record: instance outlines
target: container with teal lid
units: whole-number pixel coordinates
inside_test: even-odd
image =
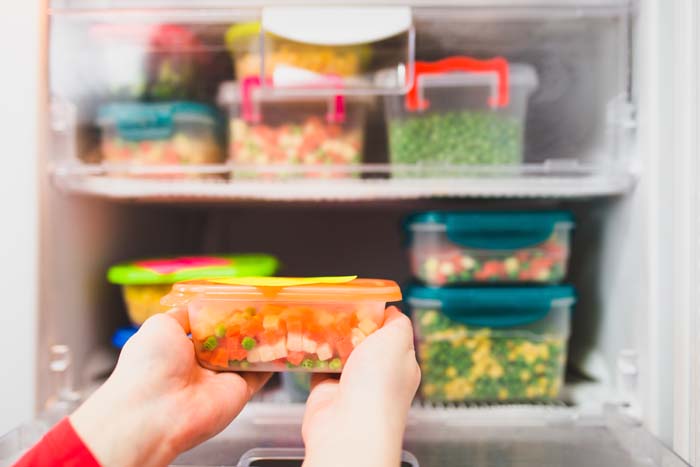
[[[262,254],[242,254],[238,255],[202,256],[188,256],[148,259],[118,264],[110,268],[107,275],[109,282],[122,286],[122,291],[130,319],[136,325],[142,324],[146,319],[154,314],[166,311],[170,308],[160,304],[160,299],[169,292],[173,284],[180,281],[223,277],[273,276],[278,267],[278,260],[273,256]]]
[[[411,264],[414,276],[426,284],[435,286],[477,283],[559,283],[566,277],[570,246],[570,237],[574,224],[573,216],[567,211],[543,211],[499,212],[465,211],[461,212],[429,212],[417,214],[409,218],[405,225],[410,241]]]
[[[219,143],[220,125],[216,112],[210,107],[201,103],[183,102],[153,103],[123,102],[104,105],[98,111],[97,123],[101,130],[101,149],[103,163],[156,166],[163,165],[200,165],[222,163],[223,153]]]
[[[551,400],[558,397],[563,383],[572,308],[576,300],[574,289],[568,286],[488,288],[441,288],[417,286],[410,289],[406,295],[414,323],[418,358],[422,373],[421,396],[430,402],[513,401]]]

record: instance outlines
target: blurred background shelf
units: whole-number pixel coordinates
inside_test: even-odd
[[[197,174],[220,178],[183,178],[182,168],[178,168],[178,174],[161,169],[131,168],[128,176],[114,176],[102,166],[57,167],[52,172],[55,184],[66,192],[118,200],[161,201],[346,201],[398,200],[440,198],[588,198],[620,195],[629,192],[635,186],[636,176],[633,172],[621,170],[584,170],[579,168],[548,170],[541,167],[523,167],[506,171],[482,167],[476,175],[473,167],[462,173],[456,167],[452,175],[442,173],[436,178],[409,176],[398,178],[386,178],[392,170],[389,166],[364,166],[362,176],[384,176],[385,178],[301,178],[297,177],[261,179],[265,173],[254,179],[224,179],[222,167],[197,168]]]

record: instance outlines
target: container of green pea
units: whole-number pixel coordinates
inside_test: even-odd
[[[422,374],[420,394],[424,400],[437,403],[452,402],[495,401],[508,402],[550,400],[558,398],[563,383],[572,308],[575,302],[574,289],[569,286],[545,287],[479,288],[449,288],[413,287],[407,295],[407,301],[411,307],[419,363]]]
[[[385,96],[385,108],[391,164],[395,165],[394,176],[411,175],[428,175],[443,174],[451,177],[455,169],[464,166],[513,166],[523,162],[523,142],[528,101],[538,84],[537,74],[532,66],[525,64],[511,64],[501,56],[483,61],[467,57],[450,57],[436,62],[415,62],[414,85],[405,96]]]

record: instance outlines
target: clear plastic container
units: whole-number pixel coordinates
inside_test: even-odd
[[[162,300],[163,305],[188,308],[192,337],[197,357],[202,366],[219,371],[275,371],[340,372],[353,349],[372,333],[383,325],[385,303],[401,300],[401,293],[396,283],[387,280],[361,279],[350,276],[325,278],[227,278],[179,283],[174,285],[171,293]]]
[[[207,106],[191,102],[173,102],[169,103],[114,103],[100,107],[97,122],[101,129],[101,150],[103,163],[119,165],[161,166],[165,165],[176,166],[214,164],[223,162],[223,154],[219,142],[219,127],[215,112]],[[167,175],[177,177],[187,176],[182,174]]]
[[[422,374],[420,393],[423,399],[432,402],[509,401],[549,400],[557,398],[563,384],[572,306],[575,302],[573,288],[566,286],[534,288],[436,288],[416,287],[409,292],[407,300],[411,308],[419,363]]]
[[[407,220],[406,227],[410,240],[410,256],[413,275],[422,282],[434,286],[476,283],[559,283],[566,277],[570,250],[570,238],[574,223],[572,214],[561,211],[545,212],[429,212],[415,215]]]
[[[262,89],[258,78],[251,78],[242,83],[224,83],[220,89],[219,103],[229,110],[229,161],[235,163],[234,178],[251,177],[274,178],[287,177],[338,178],[357,175],[357,171],[352,168],[362,162],[368,99],[357,97],[288,94],[284,89]]]
[[[270,255],[251,254],[247,255],[203,256],[190,256],[147,259],[119,264],[111,267],[107,274],[109,282],[122,286],[122,293],[130,320],[135,325],[141,325],[146,319],[155,314],[167,311],[169,308],[160,304],[161,299],[170,292],[173,284],[178,281],[225,276],[269,276],[274,274],[278,266],[278,260]]]
[[[523,159],[523,141],[528,99],[537,86],[537,75],[531,66],[523,64],[511,64],[499,57],[488,60],[478,60],[467,57],[451,57],[437,62],[415,62],[415,83],[406,96],[386,96],[385,105],[391,163],[395,164],[458,165],[507,165],[520,164]]]

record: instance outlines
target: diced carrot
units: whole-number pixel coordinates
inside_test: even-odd
[[[287,359],[290,363],[294,365],[298,365],[302,362],[305,357],[305,353],[300,351],[295,351],[297,352],[288,352]]]
[[[354,348],[351,339],[347,337],[340,340],[336,343],[336,348],[340,357],[343,358],[349,356]]]
[[[226,349],[222,347],[218,347],[212,351],[212,356],[209,362],[213,365],[221,367],[226,367],[228,364],[228,353]]]
[[[253,336],[257,335],[263,332],[264,329],[262,323],[262,318],[258,316],[250,317],[247,322],[241,327],[242,334]]]
[[[281,334],[277,331],[264,331],[261,336],[261,340],[263,343],[270,344],[274,344],[278,342],[284,334]]]
[[[302,334],[304,326],[303,326],[301,321],[296,319],[288,319],[286,324],[287,332],[290,333],[298,334]]]

